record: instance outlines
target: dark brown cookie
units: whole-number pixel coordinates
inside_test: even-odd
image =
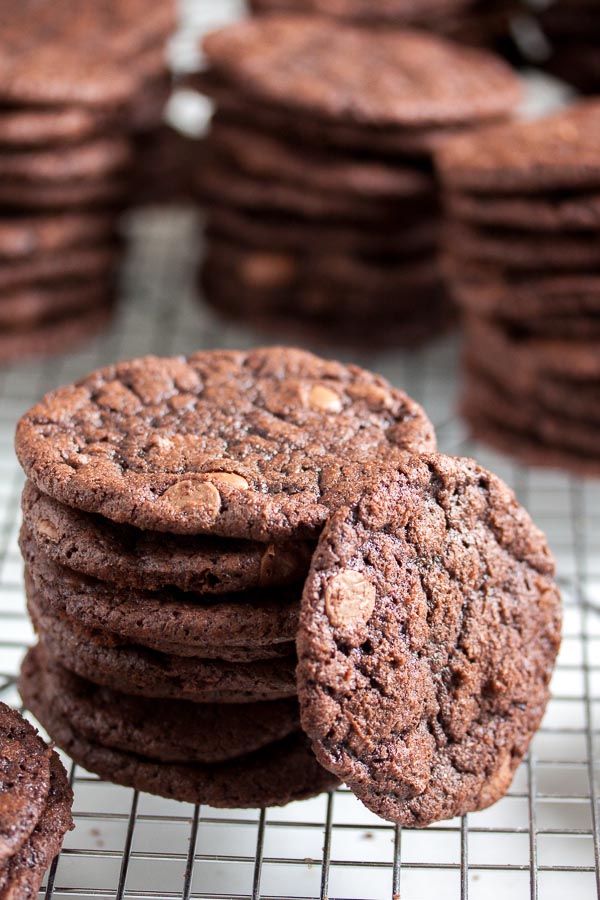
[[[405,198],[432,194],[435,188],[431,173],[424,168],[374,159],[362,158],[302,145],[232,122],[217,112],[211,123],[210,144],[231,159],[237,169],[262,182],[274,180],[295,185],[311,192],[340,193],[348,197],[374,197],[389,204],[392,200],[399,201]]]
[[[65,318],[43,323],[36,328],[21,332],[0,333],[0,363],[36,356],[44,356],[67,352],[73,349],[80,343],[93,337],[107,327],[111,320],[113,313],[112,301],[109,304],[87,310],[77,316],[71,315]]]
[[[550,193],[523,197],[515,196],[495,196],[456,191],[448,194],[447,203],[450,214],[460,220],[479,225],[519,228],[525,231],[544,231],[555,232],[586,230],[600,231],[600,194],[573,193],[566,197],[562,194]]]
[[[266,252],[292,251],[306,253],[320,247],[328,247],[331,252],[364,257],[403,257],[420,253],[437,245],[439,237],[439,212],[434,208],[417,208],[407,211],[405,220],[392,229],[375,225],[365,228],[364,223],[356,222],[321,221],[306,219],[284,213],[262,211],[258,217],[247,210],[239,209],[212,202],[207,212],[206,238],[221,240]]]
[[[67,718],[58,711],[44,679],[32,672],[32,676],[21,679],[20,689],[29,706],[55,741],[80,765],[107,780],[161,796],[193,803],[200,803],[215,807],[248,808],[281,805],[317,794],[336,785],[336,779],[318,764],[304,735],[296,734],[237,759],[213,764],[162,763],[139,753],[130,753],[106,747],[81,735]]]
[[[215,703],[244,703],[287,698],[295,695],[295,657],[245,663],[195,659],[153,651],[134,645],[117,646],[101,634],[85,629],[66,617],[53,613],[37,595],[32,582],[27,578],[28,609],[45,650],[49,656],[80,676],[97,684],[138,696],[179,699]]]
[[[350,20],[370,23],[375,19],[381,22],[392,22],[396,24],[417,24],[429,27],[437,18],[452,15],[467,7],[471,0],[383,0],[378,2],[376,8],[370,0],[250,0],[250,7],[257,12],[317,13]]]
[[[515,322],[541,320],[546,316],[599,312],[600,308],[600,274],[594,270],[586,274],[568,273],[556,273],[550,277],[547,271],[523,272],[519,275],[508,278],[500,267],[485,264],[467,263],[447,257],[443,262],[455,298],[460,305],[473,314],[484,317],[504,317]]]
[[[110,125],[110,116],[97,110],[73,106],[61,108],[47,109],[34,107],[12,108],[4,108],[0,110],[0,147],[21,148],[47,147],[54,145],[62,145],[90,138]]]
[[[188,701],[145,699],[100,687],[69,672],[57,663],[47,662],[40,646],[29,651],[23,663],[20,679],[21,693],[27,698],[29,683],[42,683],[47,694],[53,697],[53,705],[57,712],[68,720],[77,734],[84,738],[110,748],[138,754],[166,763],[210,763],[221,762],[251,753],[300,730],[298,703],[295,698],[255,704],[225,705],[192,703]]]
[[[0,702],[0,883],[2,878],[2,868],[12,856],[19,852],[31,835],[44,811],[50,786],[50,774],[49,751],[33,726],[16,711]]]
[[[254,97],[246,97],[238,87],[233,87],[213,71],[197,73],[185,81],[189,88],[211,97],[219,109],[232,119],[251,127],[259,127],[276,134],[282,134],[324,147],[335,147],[362,153],[396,157],[403,156],[413,159],[428,160],[439,142],[447,139],[452,133],[461,134],[468,124],[407,127],[367,127],[347,121],[338,121],[309,116],[261,101]],[[504,121],[505,113],[497,119]]]
[[[25,527],[21,530],[20,545],[29,573],[44,607],[84,627],[107,635],[111,642],[123,644],[131,643],[187,657],[236,659],[240,656],[234,651],[240,646],[254,651],[254,659],[269,658],[272,645],[289,644],[296,638],[300,588],[247,591],[239,594],[225,594],[217,597],[166,589],[152,592],[120,587],[82,575],[51,561],[40,550]]]
[[[103,212],[91,213],[82,213],[16,217],[5,217],[0,225],[0,259],[14,259],[29,258],[40,253],[60,251],[68,248],[85,246],[92,244],[104,244],[113,235],[115,226],[114,217]]]
[[[328,508],[358,486],[362,461],[388,460],[435,446],[434,430],[420,407],[382,378],[353,366],[325,361],[309,353],[286,347],[247,351],[209,351],[171,359],[147,358],[111,366],[50,394],[20,420],[16,440],[17,454],[28,476],[40,490],[69,505],[138,527],[181,533],[205,533],[252,539],[304,538],[318,532],[328,515]]]
[[[60,281],[62,286],[71,279],[106,277],[114,268],[119,255],[115,243],[106,243],[84,248],[68,248],[58,252],[49,251],[37,253],[32,260],[20,259],[3,262],[0,268],[0,292],[7,292],[26,286],[50,283]]]
[[[283,544],[248,542],[202,536],[170,535],[162,533],[143,531],[73,509],[41,493],[31,482],[25,485],[22,497],[23,521],[47,557],[78,572],[121,586],[152,590],[171,585],[182,590],[216,595],[256,588],[274,588],[304,582],[314,547],[310,541]]]
[[[505,272],[540,269],[578,271],[597,267],[600,262],[600,233],[545,234],[512,229],[478,227],[451,220],[446,227],[446,244],[448,251],[456,259],[458,267],[462,261],[502,266]]]
[[[565,189],[598,188],[600,184],[600,162],[597,151],[600,134],[600,102],[588,101],[570,107],[551,116],[531,121],[506,124],[464,135],[448,141],[438,149],[437,162],[442,179],[450,189],[499,194],[516,192],[533,193],[540,191]]]
[[[140,83],[140,68],[130,60],[166,38],[175,27],[176,19],[175,5],[169,1],[150,8],[139,0],[127,0],[80,3],[75,10],[69,0],[27,0],[16,7],[8,0],[3,0],[0,16],[4,23],[0,43],[2,63],[0,70],[0,99],[7,104],[57,105],[80,104],[100,107],[125,102],[133,96]]]
[[[132,162],[132,151],[129,141],[122,137],[108,137],[93,140],[70,148],[66,147],[38,150],[0,151],[0,182],[12,184],[16,181],[28,184],[59,184],[73,180],[98,179],[110,176],[127,168]]]
[[[322,764],[338,775],[371,810],[394,822],[415,827],[483,808],[504,796],[540,722],[549,697],[548,687],[560,641],[561,614],[559,593],[553,580],[554,566],[544,538],[504,484],[472,461],[435,455],[417,455],[392,471],[378,471],[357,505],[336,511],[323,531],[305,588],[298,640],[298,686],[302,723]]]
[[[479,316],[469,315],[465,320],[468,346],[477,348],[477,358],[488,358],[501,362],[506,371],[511,371],[515,385],[527,385],[536,381],[541,374],[555,375],[576,380],[589,381],[600,377],[600,340],[570,340],[559,337],[538,337],[523,330],[514,330],[497,321],[489,320]]]
[[[8,209],[20,214],[27,211],[54,210],[62,212],[75,209],[117,208],[123,206],[128,195],[130,181],[121,174],[108,178],[88,179],[52,184],[48,183],[36,184],[14,179],[0,182],[0,203]]]
[[[315,17],[276,15],[233,24],[207,36],[203,42],[209,64],[245,93],[264,102],[313,117],[357,124],[363,127],[390,126],[401,128],[461,123],[510,113],[519,99],[519,89],[514,74],[496,58],[469,48],[458,48],[432,35],[393,29],[377,32]],[[377,66],[377,77],[373,78],[374,60]]]
[[[597,453],[592,456],[565,450],[545,444],[528,431],[519,431],[508,427],[506,423],[496,419],[491,410],[484,411],[470,409],[463,405],[462,412],[470,428],[472,438],[490,446],[504,454],[529,466],[542,467],[567,471],[581,477],[600,477],[600,464]]]
[[[45,872],[61,848],[65,834],[73,827],[71,812],[73,793],[69,784],[65,770],[57,754],[53,751],[50,755],[50,785],[45,806],[35,828],[24,845],[0,867],[0,896],[9,900],[32,900],[37,897]]]
[[[265,212],[287,212],[305,219],[354,221],[380,223],[382,219],[392,223],[397,217],[398,201],[364,196],[354,196],[346,192],[325,192],[315,187],[305,186],[279,180],[275,177],[259,179],[238,169],[218,150],[205,145],[201,161],[194,175],[194,192],[202,202],[209,205],[213,202],[236,206],[246,210]]]
[[[568,405],[562,412],[550,410],[532,397],[498,382],[482,371],[470,372],[466,385],[463,398],[463,408],[469,416],[486,415],[489,411],[494,420],[504,423],[510,431],[529,434],[542,444],[565,453],[572,453],[592,458],[596,455],[600,462],[600,425],[591,421],[587,415],[579,419],[571,412]]]
[[[28,288],[22,288],[6,294],[0,294],[0,329],[5,333],[22,334],[25,329],[31,329],[67,316],[72,313],[76,314],[101,307],[105,307],[113,295],[114,291],[113,279],[103,279],[99,278],[88,282],[81,280],[70,282],[65,286],[50,285]]]

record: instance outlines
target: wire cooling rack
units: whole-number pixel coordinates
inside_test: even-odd
[[[543,724],[505,799],[488,810],[417,832],[398,829],[374,817],[344,788],[308,801],[266,811],[221,810],[176,803],[108,784],[65,760],[75,792],[75,831],[69,834],[39,896],[56,900],[173,898],[215,900],[306,898],[341,900],[551,900],[600,898],[599,830],[600,626],[600,531],[600,484],[518,466],[482,447],[470,445],[454,410],[458,378],[456,342],[444,341],[417,353],[357,354],[337,347],[331,353],[377,370],[421,401],[436,425],[442,450],[454,454],[472,455],[510,482],[549,538],[557,559],[565,606],[564,640],[553,685],[553,697]],[[200,244],[199,223],[189,210],[145,211],[129,222],[130,249],[122,277],[122,312],[111,331],[78,354],[0,369],[0,699],[19,707],[15,680],[25,648],[35,640],[24,609],[21,559],[18,552],[19,498],[23,480],[12,449],[15,420],[45,391],[116,359],[151,353],[186,353],[202,347],[246,347],[269,339],[221,324],[195,296],[193,272]],[[173,45],[174,58],[184,67],[193,63],[197,31],[237,13],[236,1],[187,2],[185,30]]]
[[[171,802],[105,783],[67,762],[75,790],[75,831],[70,834],[41,896],[62,900],[69,898],[206,898],[321,898],[429,900],[497,900],[562,900],[567,894],[583,900],[600,897],[598,826],[600,697],[600,617],[592,608],[600,603],[600,484],[517,466],[481,447],[469,444],[454,409],[457,380],[457,345],[447,340],[414,354],[359,355],[338,348],[329,352],[378,370],[422,402],[436,424],[442,449],[453,454],[472,455],[510,482],[551,540],[565,602],[565,634],[548,714],[506,798],[488,810],[418,832],[397,829],[373,816],[346,790],[268,811],[222,811]],[[188,352],[200,347],[244,347],[265,339],[219,323],[195,296],[193,270],[201,238],[194,214],[184,210],[146,212],[129,222],[130,250],[123,275],[121,315],[110,333],[81,352],[35,365],[28,363],[0,371],[0,699],[18,707],[15,678],[25,647],[34,640],[24,609],[21,562],[17,545],[19,498],[23,480],[11,446],[16,418],[43,392],[112,360],[149,353]]]

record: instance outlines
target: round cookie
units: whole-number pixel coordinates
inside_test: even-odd
[[[468,460],[431,454],[417,455],[393,469],[378,471],[356,505],[337,510],[323,530],[304,591],[298,639],[298,688],[302,724],[321,763],[339,777],[374,813],[404,826],[417,827],[486,807],[504,795],[540,722],[549,697],[548,687],[560,642],[561,614],[559,593],[553,580],[554,564],[544,538],[503,482]]]
[[[60,252],[49,251],[36,253],[32,260],[20,259],[3,262],[0,268],[0,292],[9,292],[25,286],[50,283],[59,281],[62,287],[72,279],[105,277],[114,270],[119,257],[117,247],[112,243],[105,243],[94,246],[81,248],[67,248]]]
[[[97,139],[68,148],[63,147],[40,150],[3,151],[0,155],[0,181],[11,183],[15,181],[28,184],[63,183],[71,180],[100,179],[124,169],[132,163],[132,151],[129,141],[123,137]]]
[[[419,24],[431,27],[432,20],[440,16],[452,15],[467,7],[471,0],[383,0],[379,0],[375,11],[371,0],[250,0],[251,8],[257,12],[318,13],[351,20],[372,23],[374,19],[380,22],[390,21],[396,24]]]
[[[61,848],[65,834],[73,827],[71,812],[73,793],[68,781],[65,770],[57,754],[53,750],[49,755],[50,785],[46,802],[35,828],[25,843],[10,859],[0,866],[0,896],[9,900],[26,900],[37,897],[45,872]]]
[[[367,257],[406,256],[437,246],[439,238],[439,225],[436,219],[438,214],[434,208],[421,210],[422,216],[415,210],[407,211],[407,223],[391,230],[382,227],[365,229],[361,223],[351,222],[345,223],[304,220],[284,213],[264,213],[257,217],[249,211],[212,203],[207,213],[205,234],[209,241],[213,239],[222,240],[260,250],[273,252],[284,251],[299,252],[325,246],[336,252]]]
[[[405,452],[435,448],[434,430],[420,407],[382,378],[355,367],[329,362],[304,351],[278,347],[245,351],[209,351],[168,359],[149,357],[98,370],[75,384],[54,391],[22,417],[17,427],[16,452],[27,475],[40,490],[68,505],[142,528],[186,534],[203,533],[258,540],[304,539],[321,529],[330,509],[355,490],[363,463],[402,457]]]
[[[294,641],[297,628],[299,588],[247,591],[242,593],[215,597],[164,589],[152,592],[120,587],[85,576],[53,562],[42,553],[27,530],[23,528],[20,538],[20,546],[30,575],[45,608],[64,616],[82,626],[108,636],[115,642],[137,644],[161,651],[171,651],[183,656],[227,659],[229,651],[236,653],[235,648],[244,647],[252,650],[256,659],[266,658],[261,654],[272,650],[272,645],[288,644]]]
[[[0,100],[4,105],[61,106],[73,104],[104,108],[111,105],[126,103],[136,92],[142,79],[137,57],[167,38],[176,25],[175,5],[169,1],[150,8],[139,0],[123,0],[117,4],[89,3],[75,7],[67,0],[40,1],[26,0],[17,7],[4,0],[6,11],[2,36],[2,63],[0,67]]]
[[[489,55],[464,47],[456,47],[433,35],[394,29],[375,31],[316,17],[276,15],[239,22],[212,33],[204,39],[204,49],[210,65],[223,77],[246,94],[263,102],[319,119],[347,122],[369,128],[391,126],[398,128],[450,125],[506,114],[518,103],[520,92],[514,75],[504,63]]]
[[[7,108],[0,110],[0,146],[12,149],[21,148],[47,147],[55,144],[60,145],[87,139],[105,129],[110,123],[110,115],[82,107],[66,107],[61,109],[27,108]]]
[[[503,197],[456,191],[448,193],[446,200],[450,213],[460,220],[479,225],[500,226],[511,228],[520,228],[526,231],[544,231],[555,232],[586,230],[600,231],[600,195],[574,194],[567,197],[552,193],[521,197]]]
[[[76,213],[48,216],[48,215],[7,218],[0,224],[0,259],[14,259],[29,258],[39,253],[44,253],[98,243],[104,244],[113,234],[115,226],[114,217],[101,212],[95,213]]]
[[[346,151],[351,150],[364,153],[398,157],[404,156],[431,165],[430,156],[440,142],[453,134],[462,134],[467,124],[400,127],[367,127],[347,121],[328,120],[299,114],[243,95],[241,89],[230,85],[213,71],[209,70],[196,73],[185,80],[185,86],[211,98],[220,111],[232,120],[254,128],[260,128],[276,134],[285,134],[292,138],[326,147],[336,147]],[[505,114],[493,119],[503,121]]]
[[[23,663],[20,679],[21,691],[26,697],[28,683],[42,683],[46,694],[53,697],[53,705],[57,713],[68,720],[76,733],[83,738],[113,749],[139,754],[166,763],[209,763],[222,762],[259,750],[300,730],[298,705],[295,698],[255,704],[227,705],[193,703],[188,701],[149,699],[134,697],[98,686],[69,672],[57,663],[48,663],[39,646],[29,651]]]
[[[398,203],[403,199],[432,194],[436,188],[431,173],[423,168],[367,158],[357,158],[330,151],[306,147],[230,121],[217,112],[211,121],[210,144],[222,155],[228,156],[238,169],[254,179],[283,181],[313,192],[317,190],[326,194],[343,194],[349,197],[372,197],[389,204],[392,199]]]
[[[33,726],[16,711],[0,702],[0,880],[2,869],[8,859],[20,850],[36,827],[45,807],[50,786],[49,751]]]
[[[450,140],[439,147],[436,160],[442,180],[452,190],[499,194],[504,193],[534,193],[547,190],[594,188],[600,187],[600,160],[597,150],[600,133],[600,101],[586,101],[537,120],[505,124],[483,129]]]
[[[114,207],[123,205],[128,195],[129,181],[121,175],[98,179],[85,179],[54,184],[48,183],[35,184],[13,179],[0,183],[0,203],[19,214],[24,211],[55,210],[62,212],[66,209],[71,210],[85,208]]]
[[[240,758],[213,764],[163,763],[141,755],[105,747],[80,735],[67,719],[56,710],[51,694],[46,692],[43,680],[35,678],[22,679],[20,688],[29,706],[55,741],[79,765],[108,781],[164,797],[221,808],[252,808],[281,805],[315,795],[336,785],[338,780],[318,764],[304,735],[296,734]]]
[[[556,235],[507,229],[478,227],[452,221],[446,228],[446,244],[448,251],[456,260],[458,270],[462,261],[502,266],[505,271],[538,270],[574,270],[579,273],[583,269],[596,268],[600,261],[600,237],[596,234],[560,234]]]
[[[55,562],[86,575],[118,585],[146,590],[155,590],[170,585],[185,591],[219,595],[257,588],[281,587],[304,582],[314,547],[312,542],[265,543],[187,535],[175,536],[163,533],[144,531],[81,512],[58,502],[40,492],[31,482],[26,482],[21,503],[25,525],[44,554]]]
[[[89,340],[108,326],[113,314],[112,302],[103,306],[85,311],[79,315],[44,323],[38,327],[28,331],[8,333],[0,333],[0,362],[6,362],[32,356],[43,356],[66,352],[85,340]]]
[[[117,646],[102,635],[84,628],[66,617],[53,613],[36,592],[31,579],[26,578],[28,609],[47,655],[78,675],[94,683],[137,696],[180,699],[204,703],[245,703],[281,699],[296,696],[295,656],[250,662],[228,662],[220,660],[203,660],[156,652],[131,644]]]
[[[84,311],[107,305],[114,292],[114,285],[111,278],[89,281],[74,281],[63,287],[50,284],[37,287],[17,289],[7,294],[0,294],[0,328],[7,333],[11,331],[18,333],[57,319],[61,319],[72,313],[76,315]]]

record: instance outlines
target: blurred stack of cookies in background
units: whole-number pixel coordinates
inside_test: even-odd
[[[412,27],[436,32],[457,41],[480,46],[500,47],[509,35],[511,19],[520,9],[520,0],[248,0],[250,9],[257,14],[277,12],[296,13],[309,13],[329,16],[365,25],[384,28],[397,27],[403,28]]]
[[[600,94],[600,5],[597,0],[555,0],[536,12],[536,19],[545,37],[549,43],[549,58],[544,63],[545,68],[581,92],[589,94]]]
[[[175,5],[168,0],[150,8],[139,0],[84,0],[74,5],[66,0],[27,0],[17,5],[7,2],[0,37],[0,360],[59,351],[101,328],[109,319],[113,303],[116,271],[120,257],[117,224],[119,213],[129,200],[136,137],[155,127],[161,117],[169,83],[164,48],[175,24]]]
[[[456,138],[439,150],[438,162],[447,193],[446,268],[456,299],[464,311],[466,333],[464,413],[475,435],[534,464],[560,465],[577,472],[600,473],[600,153],[600,101],[586,101],[541,120],[485,129],[478,134]]]
[[[482,51],[457,47],[436,36],[399,30],[377,31],[321,17],[273,15],[248,20],[211,33],[203,43],[208,67],[194,78],[196,86],[214,100],[216,111],[198,159],[195,187],[206,212],[206,252],[200,280],[207,301],[222,313],[254,325],[314,341],[335,339],[369,346],[378,344],[411,345],[445,331],[452,319],[452,308],[442,282],[438,259],[440,218],[439,193],[431,163],[432,148],[449,133],[508,117],[520,99],[517,77],[502,62]]]

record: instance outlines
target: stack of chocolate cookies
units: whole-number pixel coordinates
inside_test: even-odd
[[[589,100],[541,120],[482,130],[480,134],[453,140],[439,151],[440,172],[446,186],[448,207],[447,270],[457,300],[466,315],[466,392],[462,408],[475,434],[534,463],[562,466],[580,472],[600,473],[600,156],[600,103]]]
[[[517,79],[503,63],[477,50],[464,50],[431,35],[400,31],[379,32],[321,17],[274,15],[244,21],[208,35],[204,45],[208,67],[194,82],[215,101],[216,111],[197,166],[196,189],[206,211],[206,253],[200,278],[206,300],[221,312],[262,327],[288,328],[309,338],[373,343],[412,344],[445,330],[453,315],[438,266],[439,200],[431,162],[432,147],[449,133],[509,115],[520,97]]]
[[[492,46],[496,40],[507,35],[512,14],[519,10],[519,0],[408,0],[327,0],[249,0],[250,9],[257,13],[285,12],[290,13],[316,13],[376,27],[416,27],[437,32],[462,42],[483,46]]]
[[[19,900],[36,897],[46,870],[61,848],[65,834],[72,826],[71,809],[73,796],[64,767],[55,751],[48,748],[31,724],[16,711],[0,702],[0,896],[9,900]]]
[[[174,26],[174,5],[168,0],[150,9],[138,0],[83,1],[74,5],[66,0],[29,0],[16,4],[7,0],[0,4],[0,228],[0,361],[19,357],[25,354],[55,352],[98,330],[107,322],[113,303],[116,269],[120,256],[117,228],[118,214],[128,200],[135,134],[156,124],[166,95],[165,43]]]
[[[433,428],[418,405],[378,376],[288,347],[243,352],[213,351],[175,359],[146,358],[102,370],[45,397],[18,424],[16,448],[29,480],[23,496],[24,523],[21,536],[29,607],[40,642],[24,661],[20,682],[22,698],[52,736],[78,763],[112,781],[181,800],[233,807],[276,805],[319,792],[343,779],[369,808],[390,820],[414,827],[486,806],[504,794],[543,714],[560,635],[560,604],[546,541],[503,483],[473,462],[437,455]]]
[[[550,57],[544,64],[547,69],[582,92],[590,94],[600,93],[600,7],[596,0],[555,0],[536,14],[540,26],[550,44]]]

